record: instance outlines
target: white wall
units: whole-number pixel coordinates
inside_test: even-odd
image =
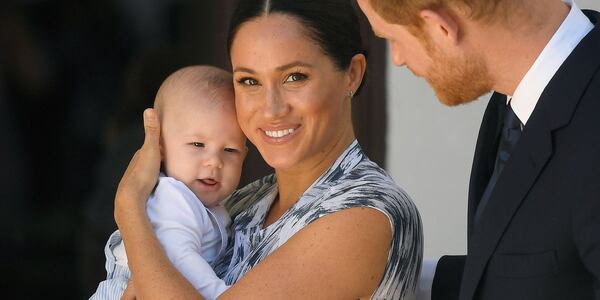
[[[476,139],[483,113],[490,97],[486,96],[472,103],[454,108],[449,108],[439,103],[434,94],[424,80],[417,78],[405,68],[396,68],[388,58],[388,130],[387,167],[398,184],[410,194],[418,207],[422,217],[425,237],[425,257],[439,256],[446,254],[466,254],[466,220],[468,183]],[[580,0],[576,2],[580,8],[589,8],[600,10],[600,0]]]

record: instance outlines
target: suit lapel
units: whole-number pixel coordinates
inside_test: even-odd
[[[498,93],[494,93],[491,98],[485,112],[477,141],[471,172],[468,209],[468,237],[471,234],[473,221],[472,219],[478,206],[486,186],[493,172],[498,145],[504,118],[506,102],[506,96]]]
[[[473,299],[486,266],[499,241],[517,210],[553,153],[552,131],[568,124],[572,117],[576,107],[585,91],[589,82],[600,66],[600,29],[597,25],[580,43],[559,69],[542,94],[535,109],[528,122],[517,145],[498,180],[487,206],[478,224],[473,228],[472,216],[475,210],[470,208],[469,217],[471,231],[469,235],[468,252],[461,288],[460,299]],[[469,196],[481,198],[481,193],[476,193],[480,186],[471,186]],[[587,13],[595,24],[598,13]],[[479,199],[471,198],[468,203],[478,203]],[[471,183],[478,181],[472,178]],[[479,174],[472,173],[472,177]]]

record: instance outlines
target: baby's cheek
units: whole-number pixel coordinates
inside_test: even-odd
[[[233,155],[233,154],[226,158],[227,159],[227,163],[232,172],[241,172],[241,169],[243,165],[243,162],[244,160],[242,155],[237,154]]]
[[[227,176],[227,193],[231,193],[232,192],[238,187],[241,175],[241,166],[238,168],[231,168],[228,173]]]

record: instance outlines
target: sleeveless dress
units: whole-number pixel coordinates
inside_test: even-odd
[[[417,209],[406,193],[398,187],[387,173],[367,158],[356,139],[342,154],[327,171],[318,178],[289,210],[283,214],[281,218],[264,229],[263,224],[270,207],[278,192],[276,177],[271,174],[237,191],[225,202],[225,206],[230,213],[233,221],[231,229],[232,233],[230,245],[222,259],[215,264],[215,273],[231,286],[253,267],[259,263],[303,228],[320,217],[349,208],[363,207],[375,209],[385,214],[389,219],[392,231],[392,241],[383,278],[371,299],[406,299],[414,296],[422,259],[423,240],[421,222]]]

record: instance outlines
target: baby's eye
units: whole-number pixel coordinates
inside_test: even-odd
[[[259,84],[257,80],[253,78],[249,77],[244,77],[240,79],[239,78],[238,83],[249,86],[254,86]]]
[[[224,149],[225,152],[236,153],[240,151],[234,148],[224,148]]]
[[[193,145],[191,146],[202,148],[204,147],[204,143],[198,142],[193,142],[189,144]]]
[[[296,72],[291,74],[286,78],[285,82],[294,82],[303,80],[307,78],[308,77],[304,74]]]

